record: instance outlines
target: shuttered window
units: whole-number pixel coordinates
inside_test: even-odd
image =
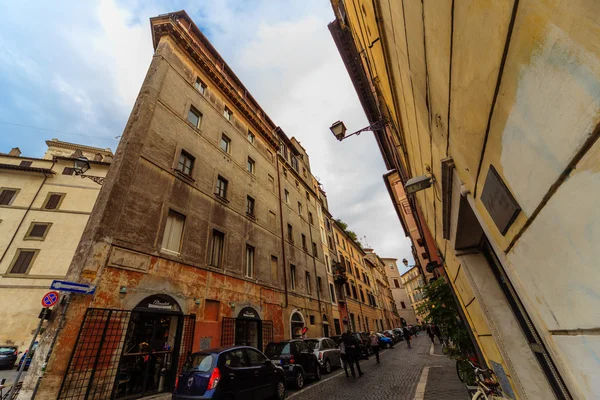
[[[36,222],[32,223],[27,234],[26,235],[25,239],[29,239],[38,240],[44,239],[51,225],[51,223],[34,223]]]
[[[30,266],[37,251],[35,250],[29,250],[19,249],[16,256],[10,271],[10,273],[17,274],[26,274]]]
[[[248,277],[253,278],[255,273],[254,268],[254,260],[255,250],[254,246],[246,245],[246,274],[245,272],[246,277]]]
[[[213,230],[212,240],[211,257],[210,266],[221,267],[222,263],[224,244],[224,234],[217,230]]]
[[[50,194],[49,194],[45,204],[43,208],[49,210],[53,210],[58,209],[59,206],[64,196],[64,194],[60,194],[52,193]]]
[[[164,231],[162,246],[162,251],[170,253],[179,254],[181,250],[182,237],[185,223],[185,216],[170,209]]]
[[[0,205],[10,205],[12,202],[18,190],[14,189],[1,189],[0,194]]]

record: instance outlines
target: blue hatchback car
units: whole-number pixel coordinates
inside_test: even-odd
[[[393,340],[390,338],[380,333],[376,333],[377,337],[378,335],[379,344],[380,348],[392,348],[393,346]]]
[[[246,346],[236,346],[232,347],[216,348],[194,353],[190,356],[177,380],[175,389],[171,400],[229,399],[272,399],[283,400],[286,396],[284,371],[274,364],[261,352],[254,348]]]

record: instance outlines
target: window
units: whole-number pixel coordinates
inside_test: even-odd
[[[330,219],[325,219],[326,227],[328,231],[331,231],[331,226],[329,220]]]
[[[295,265],[291,264],[290,265],[290,286],[292,290],[295,290],[296,288],[296,269]]]
[[[264,366],[265,362],[267,359],[264,355],[256,350],[249,348],[245,348],[244,350],[247,354],[250,367],[260,367]]]
[[[226,199],[228,182],[227,180],[220,176],[218,176],[218,177],[215,190],[215,195],[216,195],[224,199]]]
[[[24,240],[44,240],[52,223],[40,223],[32,222],[25,236]]]
[[[236,349],[223,354],[219,357],[219,361],[223,360],[224,364],[233,369],[238,368],[244,368],[248,367],[248,363],[247,363],[244,349]],[[211,369],[209,367],[207,370]]]
[[[66,194],[58,193],[49,193],[46,199],[42,208],[45,209],[50,210],[54,210],[59,208],[65,195]]]
[[[277,282],[278,280],[278,258],[275,256],[271,256],[271,278],[273,282]]]
[[[405,302],[401,302],[401,306],[404,310],[406,307]]]
[[[273,192],[275,188],[274,180],[273,175],[272,177],[269,173],[268,177],[268,181],[269,187]]]
[[[347,282],[345,285],[345,292],[347,296],[350,296],[351,295],[350,288],[349,284]]]
[[[332,249],[334,248],[333,243],[331,236],[328,236],[328,240],[329,248]]]
[[[230,146],[231,140],[224,134],[222,134],[220,144],[220,149],[226,153],[230,153]]]
[[[202,118],[202,114],[195,108],[191,106],[188,113],[188,122],[190,122],[194,127],[199,128],[200,123]]]
[[[286,190],[284,190],[284,199],[287,204],[289,204],[289,192]]]
[[[254,246],[246,245],[246,269],[245,273],[246,277],[250,277],[250,278],[254,277],[254,258],[255,250]]]
[[[255,200],[251,196],[247,196],[246,211],[247,214],[251,216],[254,216],[254,212]]]
[[[311,325],[315,325],[315,319],[314,315],[310,315],[309,318],[310,323]]]
[[[302,243],[302,247],[304,251],[307,251],[306,236],[303,234],[301,234]]]
[[[292,156],[291,159],[291,164],[293,169],[297,171],[299,171],[298,162],[297,158],[294,156]]]
[[[334,285],[330,283],[329,282],[329,287],[331,302],[334,303],[335,303],[336,299],[335,296],[335,292]]]
[[[247,169],[249,173],[254,174],[255,172],[255,162],[252,158],[248,157],[247,162]]]
[[[273,161],[274,163],[274,155],[271,151],[267,150],[267,152],[272,163]]]
[[[321,237],[323,243],[326,243],[326,236],[325,231],[323,227],[320,227]]]
[[[305,272],[306,288],[308,294],[310,294],[312,293],[311,286],[310,278],[310,274],[309,272]]]
[[[293,237],[293,229],[292,225],[288,224],[287,226],[288,240],[292,243],[294,242]]]
[[[247,137],[249,142],[253,144],[255,143],[255,136],[249,129],[248,132]]]
[[[186,175],[190,176],[192,171],[195,159],[195,158],[188,153],[186,151],[182,150],[178,161],[177,167],[176,169]]]
[[[225,106],[223,114],[225,118],[229,121],[231,121],[233,116],[233,112],[226,106]]]
[[[395,288],[400,288],[400,284],[398,280],[398,279],[395,278],[393,279]]]
[[[308,219],[310,224],[313,225],[314,225],[313,216],[311,212],[308,212]]]
[[[312,246],[313,256],[318,258],[318,253],[317,246],[315,242],[312,242]]]
[[[307,172],[305,168],[303,166],[302,170],[303,168],[303,174],[304,178],[307,178]]]
[[[317,286],[318,291],[321,295],[323,294],[322,279],[319,275],[317,278]]]
[[[393,264],[390,264],[389,266],[391,271],[392,270],[393,272],[394,266],[393,268]]]
[[[303,209],[303,207],[301,203],[299,201],[298,203],[298,212],[301,216],[302,215]]]
[[[65,167],[63,170],[62,175],[73,175],[74,173],[74,168],[69,167]]]
[[[29,270],[33,263],[34,259],[37,254],[39,250],[29,249],[18,249],[12,262],[11,266],[9,270],[11,274],[25,274],[29,272]]]
[[[21,161],[20,164],[20,166],[29,167],[32,165],[32,161]]]
[[[309,202],[310,200],[310,195],[308,191],[305,191],[306,198]]]
[[[185,216],[172,210],[169,210],[163,236],[162,249],[160,250],[169,253],[179,254],[181,249],[182,239],[185,222]]]
[[[0,205],[11,205],[16,196],[18,190],[16,189],[3,188],[1,189],[0,190]]]
[[[359,299],[358,298],[356,287],[353,283],[352,286],[352,294],[355,299]]]
[[[365,302],[365,298],[364,293],[362,289],[362,287],[359,291],[362,303],[363,302]]]
[[[277,228],[276,227],[276,215],[274,212],[270,211],[269,212],[269,227],[273,229]]]
[[[205,94],[205,90],[207,86],[207,85],[203,83],[201,79],[198,77],[195,82],[194,85],[195,89],[201,94]]]
[[[222,257],[223,259],[224,240],[225,234],[217,230],[213,229],[212,238],[210,265],[216,267],[221,267],[223,262]]]

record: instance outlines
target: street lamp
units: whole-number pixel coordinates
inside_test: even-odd
[[[85,175],[83,174],[91,168],[89,159],[83,156],[74,159],[73,164],[74,173],[82,178],[87,178],[91,180],[100,185],[104,183],[105,178],[96,176]]]
[[[403,258],[402,263],[406,266],[404,267],[408,267],[409,262],[408,261],[406,258]]]
[[[386,124],[383,119],[374,123],[351,134],[347,135],[346,134],[347,129],[343,121],[336,121],[331,125],[330,130],[334,136],[339,142],[349,137],[354,135],[358,135],[365,131],[374,131],[379,130],[384,128]]]

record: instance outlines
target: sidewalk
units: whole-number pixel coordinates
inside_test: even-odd
[[[463,399],[468,400],[470,397],[465,385],[459,380],[456,371],[455,365],[453,360],[443,355],[440,344],[436,341],[432,349],[430,342],[429,357],[434,360],[429,367],[425,367],[415,395],[415,399],[432,400],[448,400]]]

